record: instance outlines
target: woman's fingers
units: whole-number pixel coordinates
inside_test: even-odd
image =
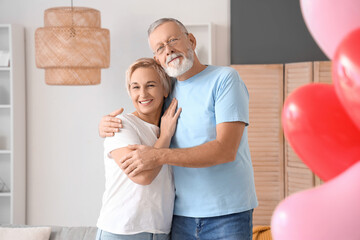
[[[163,116],[167,116],[173,107],[173,106],[175,103],[175,101],[178,101],[174,98],[173,98],[170,104],[164,113]]]
[[[177,99],[175,98],[174,97],[171,103],[167,109],[163,116],[165,116],[165,114],[168,115],[172,116],[170,117],[174,116],[175,111],[177,106]]]
[[[178,110],[176,112],[175,117],[174,115],[175,119],[179,119],[178,118],[182,110],[182,108],[178,108]]]
[[[169,108],[170,112],[169,111],[170,116],[174,116],[176,108],[177,108],[177,103],[178,103],[176,98],[174,98],[172,102],[172,103]]]

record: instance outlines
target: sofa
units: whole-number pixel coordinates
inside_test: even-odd
[[[63,240],[95,240],[97,229],[96,227],[73,227],[51,226],[40,226],[18,225],[0,225],[0,240]],[[253,240],[272,240],[270,226],[254,226],[253,231]],[[27,233],[25,238],[19,238],[17,234],[16,237],[12,237],[11,238],[9,234],[5,239],[3,234],[2,229],[10,229],[14,231],[19,230],[26,230],[22,234]],[[32,238],[28,233],[32,231],[35,234],[41,234],[41,236],[37,235],[33,235]],[[41,231],[34,231],[39,230]]]
[[[54,226],[40,226],[18,225],[0,225],[0,240],[13,240],[17,239],[30,240],[34,239],[39,240],[95,240],[97,229],[96,227],[76,227]],[[22,236],[26,236],[26,238],[22,238]]]

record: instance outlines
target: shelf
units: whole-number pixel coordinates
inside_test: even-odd
[[[0,182],[0,224],[25,224],[26,202],[26,141],[26,117],[25,80],[24,29],[22,26],[9,24],[4,25],[0,23],[0,51],[5,52],[6,55],[2,54],[0,61]],[[10,66],[5,62],[10,60]],[[9,57],[6,56],[9,52]]]
[[[0,150],[0,154],[9,154],[12,152],[9,150]]]
[[[8,68],[0,67],[0,110],[4,108],[8,108],[10,107],[11,89],[11,70],[8,70],[11,68]]]

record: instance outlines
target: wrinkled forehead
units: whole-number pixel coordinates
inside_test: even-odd
[[[179,25],[174,22],[165,22],[154,29],[154,31],[150,34],[148,39],[149,41],[150,47],[154,48],[153,47],[166,42],[172,37],[176,37],[180,35],[183,32]]]

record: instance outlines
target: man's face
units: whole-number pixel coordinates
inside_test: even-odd
[[[166,22],[157,27],[154,31],[150,34],[149,39],[150,46],[153,51],[155,55],[155,60],[162,65],[168,74],[173,77],[177,77],[183,74],[189,70],[193,66],[194,56],[194,51],[192,47],[193,45],[189,37],[186,33],[182,32],[180,27],[176,23],[172,22]]]

